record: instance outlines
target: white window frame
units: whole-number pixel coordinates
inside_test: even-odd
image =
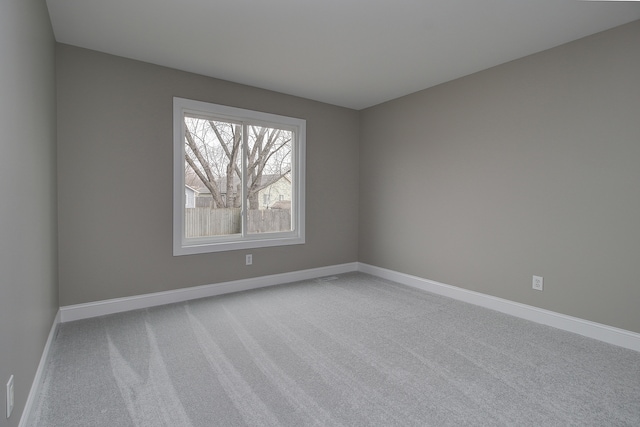
[[[175,256],[286,245],[305,244],[305,165],[306,121],[301,119],[227,106],[182,98],[173,97],[174,160],[173,165],[173,256]],[[293,144],[292,163],[292,230],[285,232],[247,234],[244,226],[241,235],[217,236],[202,238],[185,238],[185,140],[184,113],[211,116],[225,120],[256,123],[268,126],[283,127],[292,130],[295,136]],[[246,206],[246,197],[243,193],[243,207]],[[244,212],[246,208],[243,208],[243,224],[246,224]],[[247,184],[243,181],[243,188]]]

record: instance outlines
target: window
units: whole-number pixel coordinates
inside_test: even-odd
[[[271,246],[301,244],[305,242],[304,231],[305,140],[306,124],[305,120],[185,99],[175,97],[174,102],[174,255],[182,255]],[[271,194],[278,194],[280,202],[270,205]]]

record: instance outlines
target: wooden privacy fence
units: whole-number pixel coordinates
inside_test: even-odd
[[[185,237],[199,237],[234,234],[241,233],[242,222],[240,208],[222,209],[198,208],[185,208]],[[268,209],[266,210],[249,210],[249,214],[247,218],[248,233],[257,233],[287,231],[291,231],[291,211],[288,209]]]
[[[290,209],[266,209],[262,210],[249,210],[249,214],[247,219],[248,233],[254,233],[277,232],[291,230],[291,213]]]

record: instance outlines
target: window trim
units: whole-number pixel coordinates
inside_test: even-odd
[[[176,256],[287,245],[305,244],[305,179],[306,139],[306,120],[206,102],[174,97],[173,102],[173,255]],[[293,130],[296,136],[293,146],[292,183],[292,231],[259,234],[223,236],[185,239],[184,234],[185,222],[184,217],[186,197],[185,190],[185,178],[184,115],[185,113],[213,115],[218,118],[244,122],[248,121],[289,128]],[[247,222],[243,213],[243,226]],[[243,193],[243,204],[246,197]]]

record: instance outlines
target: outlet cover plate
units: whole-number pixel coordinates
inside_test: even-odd
[[[532,289],[540,291],[543,291],[543,277],[539,276],[533,276],[532,285]]]

